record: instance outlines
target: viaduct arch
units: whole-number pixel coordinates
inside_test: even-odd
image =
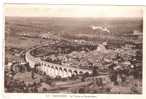
[[[86,73],[91,74],[92,72],[91,70],[76,68],[67,66],[63,66],[58,64],[54,64],[49,62],[44,61],[39,58],[33,56],[29,53],[34,49],[31,49],[27,51],[25,55],[25,58],[26,60],[29,64],[31,68],[35,68],[36,64],[38,68],[38,69],[44,73],[54,78],[57,76],[60,76],[62,78],[70,77],[74,74],[75,75],[80,75]]]

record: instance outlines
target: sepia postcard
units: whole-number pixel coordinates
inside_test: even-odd
[[[143,41],[144,15],[142,6],[111,6],[89,5],[58,5],[36,4],[5,4],[4,7],[4,33],[5,37],[4,56],[4,93],[37,93],[74,94],[89,94],[96,95],[100,94],[109,95],[118,94],[139,95],[143,95]]]

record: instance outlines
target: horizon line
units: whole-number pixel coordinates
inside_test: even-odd
[[[85,16],[81,17],[77,17],[65,16],[3,16],[6,17],[21,17],[26,18],[24,17],[29,18],[34,18],[32,17],[39,18],[39,17],[46,18],[142,18],[143,20],[143,16],[138,17],[140,16],[136,17],[137,16],[133,17],[124,16],[118,17],[120,16],[116,17],[110,17],[112,16],[108,17],[104,16],[106,17],[85,17],[87,16],[83,17]]]

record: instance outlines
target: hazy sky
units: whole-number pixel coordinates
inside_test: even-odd
[[[35,17],[142,17],[142,9],[141,7],[131,6],[127,7],[129,6],[93,6],[73,5],[29,5],[31,4],[27,5],[18,4],[20,5],[12,4],[5,4],[4,8],[5,12],[5,16],[12,16]]]

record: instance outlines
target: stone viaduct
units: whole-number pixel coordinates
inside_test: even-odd
[[[29,53],[34,49],[31,49],[27,51],[25,57],[26,60],[29,64],[31,68],[35,68],[36,64],[37,65],[39,70],[48,75],[54,78],[57,76],[60,76],[62,78],[71,77],[74,73],[74,75],[78,75],[86,73],[91,74],[92,72],[93,71],[86,69],[82,69],[73,67],[58,65],[60,64],[55,64],[48,62],[44,61],[39,58],[33,56]]]

